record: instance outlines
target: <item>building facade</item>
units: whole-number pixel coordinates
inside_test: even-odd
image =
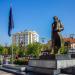
[[[63,38],[64,42],[64,46],[65,44],[67,46],[68,45],[70,49],[75,49],[75,38]],[[50,49],[52,45],[52,41],[50,39],[47,44],[50,45]]]
[[[20,32],[13,34],[12,41],[14,45],[19,46],[17,45],[27,46],[27,45],[35,42],[39,42],[39,36],[37,32],[33,31],[23,31],[25,32]]]
[[[75,49],[75,38],[64,38],[64,41],[70,43],[70,49]]]

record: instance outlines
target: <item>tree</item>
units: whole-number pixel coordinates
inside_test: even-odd
[[[19,53],[19,46],[13,46],[13,54],[18,55]]]
[[[25,54],[25,47],[20,47],[19,50],[19,54],[20,56],[24,56]]]
[[[59,53],[62,54],[67,54],[68,50],[67,47],[63,46],[59,49]]]
[[[14,55],[18,55],[19,53],[19,47],[14,45],[12,47],[12,45],[8,48],[8,52],[11,56],[12,54],[12,50],[13,48],[13,53]]]
[[[27,47],[27,53],[25,54],[30,55],[37,57],[39,56],[41,52],[42,46],[41,44],[36,42],[37,43],[29,44]]]
[[[8,48],[6,47],[4,47],[2,53],[2,54],[7,55],[8,53]]]
[[[3,50],[3,46],[0,45],[0,54],[2,54]]]
[[[19,46],[13,45],[13,54],[15,55],[23,56],[25,53],[25,47],[21,47]],[[10,54],[12,54],[11,51],[12,53],[12,46],[10,46]]]

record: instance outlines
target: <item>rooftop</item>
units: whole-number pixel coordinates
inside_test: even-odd
[[[66,42],[75,43],[75,38],[64,38],[65,43]]]

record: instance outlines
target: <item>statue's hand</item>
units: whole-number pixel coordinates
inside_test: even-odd
[[[59,30],[58,28],[58,32],[61,32],[60,28]]]

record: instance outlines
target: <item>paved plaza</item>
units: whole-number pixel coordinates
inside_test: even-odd
[[[0,75],[14,75],[14,74],[2,71],[0,71]]]

